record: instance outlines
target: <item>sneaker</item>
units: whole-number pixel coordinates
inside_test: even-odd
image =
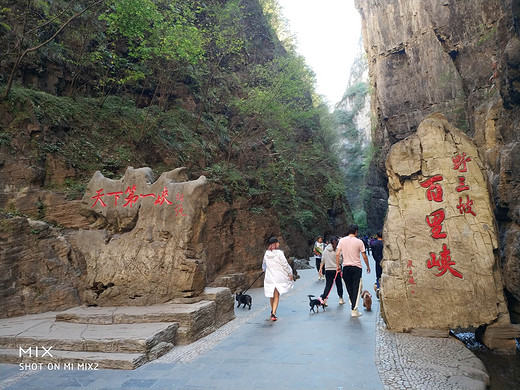
[[[277,319],[276,315],[272,314],[271,313],[271,318],[270,316],[271,321],[276,321]]]
[[[357,309],[355,309],[351,311],[351,317],[358,317],[362,316],[362,312],[361,314]]]
[[[341,305],[345,304],[345,302],[343,298],[341,297],[339,301],[340,306]]]

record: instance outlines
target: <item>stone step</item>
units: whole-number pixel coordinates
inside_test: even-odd
[[[116,324],[151,323],[170,322],[168,323],[179,322],[183,327],[199,321],[203,317],[209,316],[213,319],[215,316],[215,302],[205,300],[194,303],[187,304],[175,303],[171,303],[148,306],[103,307],[75,307],[65,311],[56,314],[56,321],[89,324],[99,324],[101,325]]]
[[[0,348],[23,349],[42,347],[68,351],[138,353],[151,354],[157,348],[162,348],[166,345],[172,348],[175,343],[176,333],[179,325],[175,323],[121,324],[106,325],[57,322],[53,318],[44,320],[9,321],[1,320],[0,325]]]
[[[26,353],[22,353],[17,349],[0,349],[0,362],[11,364],[18,364],[21,371],[51,370],[58,371],[89,371],[101,369],[115,369],[132,370],[148,362],[149,360],[146,354],[132,353],[115,353],[70,351],[56,350],[52,349],[48,352],[53,356],[40,356],[46,352],[39,350],[40,357],[35,357],[35,351],[32,349],[32,357]]]
[[[201,297],[195,299],[184,299],[180,302],[162,304],[144,307],[78,307],[62,312],[50,312],[0,319],[0,362],[30,364],[27,369],[31,369],[33,363],[44,364],[44,360],[33,360],[38,346],[39,359],[50,358],[42,355],[48,350],[53,360],[45,363],[60,364],[65,370],[65,363],[73,364],[72,369],[92,369],[94,362],[100,368],[131,369],[162,356],[178,344],[188,344],[210,333],[234,318],[234,300],[228,288],[207,287]]]
[[[195,341],[214,331],[219,325],[216,320],[216,305],[215,301],[208,301],[204,300],[196,303],[186,304],[175,304],[175,303],[155,305],[146,307],[77,307],[56,314],[56,322],[64,322],[86,324],[102,324],[106,325],[113,324],[156,323],[162,322],[177,323],[179,324],[178,338],[175,340],[177,344],[185,345]]]
[[[199,327],[178,326],[180,327],[177,331],[176,341],[176,345],[186,345],[190,344],[195,341],[210,334],[216,330],[215,326]]]

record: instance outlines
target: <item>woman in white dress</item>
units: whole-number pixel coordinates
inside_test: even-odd
[[[265,296],[270,298],[271,312],[270,320],[277,321],[276,312],[280,295],[289,291],[293,286],[293,272],[284,255],[283,251],[279,250],[279,242],[277,238],[273,237],[268,240],[269,246],[264,256],[262,269],[265,271],[264,286],[264,290]]]

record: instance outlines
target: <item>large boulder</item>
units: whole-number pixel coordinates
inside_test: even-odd
[[[188,181],[185,168],[181,168],[163,173],[156,181],[150,168],[133,169],[129,166],[121,180],[110,180],[97,171],[90,181],[82,202],[82,212],[91,222],[91,230],[80,230],[77,235],[77,247],[85,255],[88,288],[82,297],[87,304],[107,306],[130,305],[146,305],[165,302],[172,299],[195,299],[203,293],[206,283],[206,264],[205,253],[200,238],[206,219],[205,211],[208,201],[206,177],[202,176],[193,181]]]
[[[434,114],[423,121],[415,134],[393,145],[386,162],[389,185],[389,207],[384,229],[385,244],[381,293],[385,321],[389,329],[397,331],[408,331],[415,328],[444,329],[474,327],[494,323],[509,324],[510,320],[503,292],[498,256],[498,244],[496,224],[490,199],[489,186],[477,149],[469,137],[454,127],[441,114]]]

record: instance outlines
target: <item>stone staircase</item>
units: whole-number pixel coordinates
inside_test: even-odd
[[[165,354],[177,345],[189,344],[214,331],[234,317],[234,301],[229,288],[211,288],[207,287],[200,301],[192,303],[168,303],[144,307],[76,307],[63,312],[55,312],[30,315],[0,320],[0,363],[20,364],[20,370],[49,369],[134,369]]]

